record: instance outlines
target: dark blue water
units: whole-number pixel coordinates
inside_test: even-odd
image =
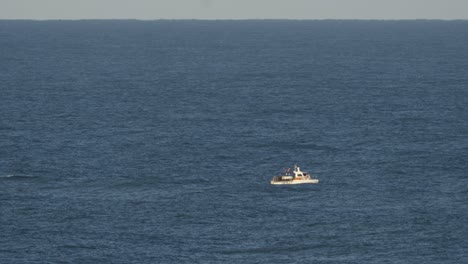
[[[137,21],[0,21],[0,263],[468,263],[468,21],[463,21],[162,21],[145,22]],[[269,180],[282,169],[295,163],[320,178],[319,185],[269,186]]]

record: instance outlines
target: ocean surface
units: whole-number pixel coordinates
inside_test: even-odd
[[[0,263],[468,263],[468,21],[170,21],[4,21],[0,22]],[[270,186],[270,179],[295,163],[320,179],[318,185]]]

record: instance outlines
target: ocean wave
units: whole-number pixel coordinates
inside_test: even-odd
[[[34,178],[34,176],[33,175],[17,174],[7,174],[5,175],[0,175],[0,178],[15,179],[21,179]]]
[[[278,253],[295,252],[302,251],[310,249],[311,248],[303,245],[301,246],[277,246],[265,247],[247,248],[243,249],[227,250],[220,251],[219,253],[224,254],[229,254],[227,255],[234,254],[262,254]]]

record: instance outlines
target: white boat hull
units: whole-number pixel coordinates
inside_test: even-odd
[[[317,179],[302,179],[304,180],[299,180],[281,181],[271,181],[271,184],[274,185],[278,185],[295,184],[315,184],[319,183],[319,180]]]

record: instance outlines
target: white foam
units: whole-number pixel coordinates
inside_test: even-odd
[[[30,178],[34,177],[32,175],[28,175],[14,174],[9,174],[5,175],[0,175],[0,178]]]

